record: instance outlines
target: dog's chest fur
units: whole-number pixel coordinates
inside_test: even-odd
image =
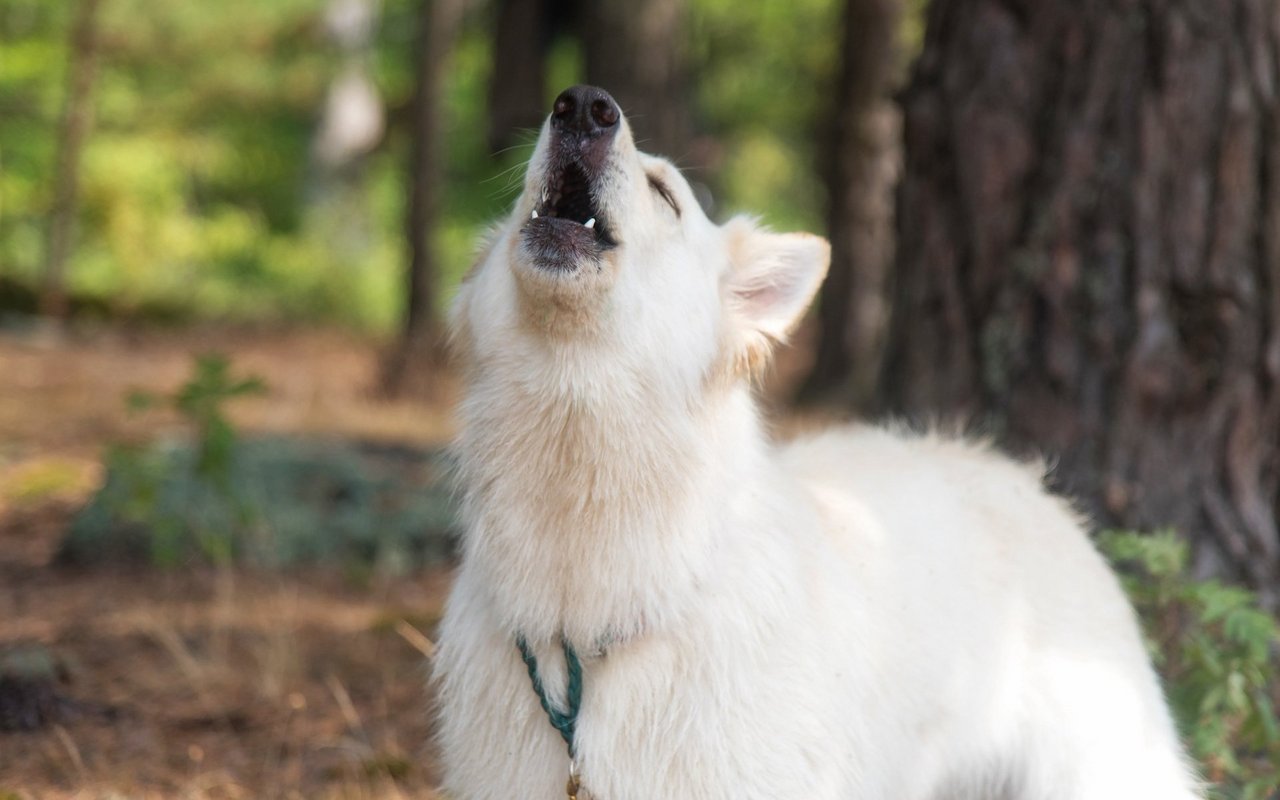
[[[718,456],[695,428],[697,413],[672,414],[657,392],[612,396],[606,390],[595,396],[569,389],[557,394],[538,393],[510,383],[485,387],[464,406],[464,433],[459,444],[462,478],[468,488],[465,505],[470,531],[466,543],[467,562],[485,575],[504,627],[536,641],[563,635],[589,651],[600,641],[628,640],[647,628],[661,627],[691,602],[691,593],[710,567],[721,512],[707,508],[707,498],[725,495],[728,476],[712,468]],[[653,426],[654,419],[668,420],[667,425]]]
[[[519,396],[508,386],[493,394],[524,408],[524,424],[510,423],[483,405],[487,392],[469,407],[462,452],[475,448],[476,463],[464,463],[464,476],[475,490],[468,499],[471,522],[465,560],[441,636],[440,689],[454,712],[442,724],[442,738],[468,798],[562,795],[568,762],[564,745],[540,709],[514,644],[518,632],[531,641],[553,702],[563,703],[564,668],[557,641],[565,635],[583,655],[585,687],[577,736],[586,797],[611,800],[663,796],[677,786],[699,798],[738,797],[735,787],[750,785],[769,797],[784,797],[795,785],[837,785],[846,767],[829,756],[850,748],[861,727],[846,725],[850,670],[843,640],[823,641],[820,631],[854,603],[828,594],[841,583],[826,575],[816,537],[779,538],[773,533],[794,523],[816,532],[817,521],[787,493],[755,493],[739,471],[758,473],[768,455],[760,437],[732,434],[694,437],[675,426],[637,441],[630,430],[652,429],[655,410],[586,409]],[[714,416],[717,425],[754,427],[754,414],[747,399],[727,398]],[[521,775],[529,789],[511,786],[511,775]],[[874,758],[874,745],[859,750]]]

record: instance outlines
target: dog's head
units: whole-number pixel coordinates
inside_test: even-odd
[[[556,380],[615,381],[619,378],[651,384],[675,380],[687,386],[704,385],[708,377],[746,377],[766,363],[773,344],[784,338],[808,306],[828,267],[829,245],[814,235],[770,233],[742,217],[717,226],[706,217],[687,182],[669,161],[637,151],[628,123],[615,101],[602,89],[577,85],[560,94],[543,128],[525,178],[524,190],[511,216],[495,231],[461,289],[452,314],[453,335],[468,364],[481,368],[498,363],[524,374],[523,385],[554,372]]]

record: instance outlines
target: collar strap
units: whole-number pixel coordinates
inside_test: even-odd
[[[577,654],[567,640],[561,639],[567,668],[566,709],[563,713],[554,707],[548,697],[539,674],[537,660],[523,636],[517,636],[516,643],[522,659],[526,665],[533,689],[551,725],[557,729],[568,747],[570,756],[574,756],[574,736],[582,695],[582,667]]]

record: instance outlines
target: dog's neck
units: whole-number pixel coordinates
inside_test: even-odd
[[[752,490],[747,477],[766,474],[756,467],[768,450],[754,403],[746,387],[720,389],[692,403],[654,388],[606,389],[595,395],[568,388],[533,390],[518,381],[474,380],[461,409],[462,433],[458,443],[468,528],[464,549],[469,568],[479,570],[502,624],[533,641],[563,635],[585,653],[675,623],[689,609],[712,567],[720,536],[734,525],[735,498]]]

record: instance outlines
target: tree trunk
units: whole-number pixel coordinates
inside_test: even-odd
[[[545,74],[547,49],[550,45],[551,25],[547,0],[502,0],[498,4],[494,35],[494,58],[489,87],[489,105],[488,138],[491,151],[496,153],[528,139],[528,131],[538,131],[549,109]]]
[[[641,149],[666,156],[679,166],[687,166],[691,157],[692,131],[685,36],[687,11],[687,0],[592,0],[582,4],[582,34],[585,47],[587,81],[610,92],[626,113]]]
[[[68,310],[65,282],[65,266],[73,248],[78,202],[80,155],[93,119],[92,91],[96,75],[99,38],[98,23],[99,0],[80,0],[71,29],[69,41],[67,94],[58,138],[54,199],[49,218],[44,276],[39,305],[42,314],[63,318]]]
[[[438,271],[433,250],[432,236],[439,216],[440,194],[443,178],[443,139],[442,90],[446,66],[458,34],[464,5],[463,0],[421,0],[416,52],[417,56],[415,89],[410,112],[410,157],[405,227],[408,255],[406,304],[401,341],[388,360],[383,374],[383,389],[391,395],[404,391],[408,377],[429,390],[440,361],[437,310]]]
[[[900,163],[899,114],[891,95],[898,78],[898,39],[902,10],[900,0],[845,0],[840,71],[827,139],[821,156],[828,194],[828,230],[832,245],[832,263],[819,303],[819,344],[813,369],[801,393],[802,400],[860,407],[867,403],[873,390],[887,322],[886,283],[894,254],[893,199]]]
[[[1280,498],[1280,7],[1270,0],[933,0],[924,49],[905,97],[905,169],[899,204],[897,279],[882,390],[884,409],[920,418],[957,415],[975,419],[1009,445],[1050,455],[1059,486],[1081,499],[1101,523],[1146,529],[1172,525],[1193,540],[1200,568],[1250,580],[1274,605],[1280,578],[1280,539],[1275,522]]]

